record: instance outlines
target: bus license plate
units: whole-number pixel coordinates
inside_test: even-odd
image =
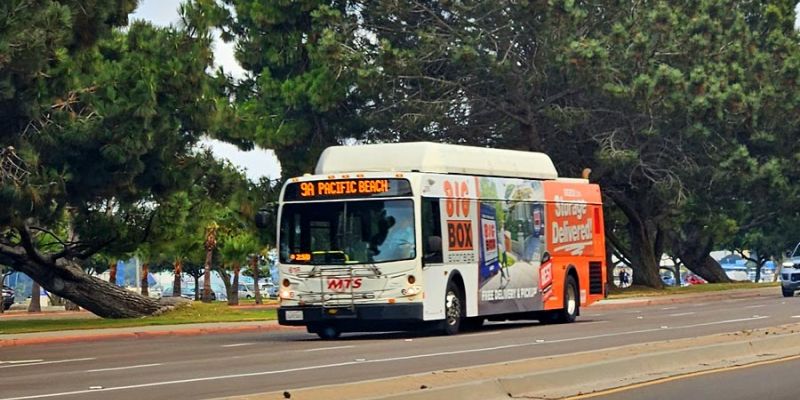
[[[291,321],[302,321],[303,319],[303,311],[301,310],[293,311],[289,310],[287,311],[286,312],[286,320]]]

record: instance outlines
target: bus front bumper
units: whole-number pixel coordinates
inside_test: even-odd
[[[423,308],[421,303],[413,304],[377,304],[329,307],[315,306],[299,306],[289,307],[283,306],[278,309],[278,320],[281,325],[296,326],[315,326],[328,325],[337,327],[341,331],[359,331],[364,332],[373,331],[404,330],[411,329],[423,323]]]

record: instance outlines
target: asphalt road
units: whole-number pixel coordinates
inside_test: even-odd
[[[629,344],[692,337],[800,322],[800,298],[782,298],[776,289],[776,296],[685,304],[646,306],[613,310],[585,310],[577,323],[566,325],[541,325],[537,323],[500,323],[488,325],[479,331],[454,337],[427,336],[404,333],[367,334],[346,334],[338,341],[322,341],[302,331],[288,331],[105,341],[90,343],[53,344],[3,348],[0,352],[0,400],[49,398],[64,399],[140,399],[144,398],[203,399],[350,382],[544,356],[600,349]]]
[[[663,400],[686,399],[725,400],[749,400],[758,399],[781,400],[796,400],[800,395],[797,386],[797,372],[800,368],[800,357],[778,361],[744,366],[666,379],[642,385],[637,385],[612,391],[606,395],[576,397],[572,399],[615,400]]]

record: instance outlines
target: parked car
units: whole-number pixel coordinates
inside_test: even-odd
[[[690,274],[686,276],[685,280],[688,284],[692,285],[701,284],[705,284],[706,282],[704,279],[696,275]]]
[[[182,297],[191,300],[195,300],[195,288],[193,287],[181,286],[181,292],[180,297]],[[163,297],[173,297],[173,288],[170,286],[168,286],[163,289],[161,293]],[[217,296],[213,289],[211,293],[212,297],[212,300],[216,300]],[[202,296],[202,291],[200,297]]]
[[[249,299],[255,298],[255,296],[254,287],[250,284],[246,284],[240,283],[238,289],[238,296],[241,300],[242,298]]]
[[[272,298],[273,298],[277,297],[278,291],[278,287],[273,282],[269,281],[267,282],[263,282],[259,284],[259,286],[262,296],[268,296]]]
[[[7,286],[3,285],[2,288],[2,305],[4,310],[8,310],[15,301],[15,291],[11,288]]]
[[[785,259],[782,265],[781,278],[781,283],[782,293],[784,297],[793,297],[796,291],[800,290],[800,242],[795,247],[794,251],[789,254],[787,259]]]

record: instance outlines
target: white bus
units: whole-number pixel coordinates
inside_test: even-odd
[[[486,320],[536,319],[546,322],[573,322],[581,308],[603,297],[606,290],[605,255],[600,188],[584,179],[559,179],[550,157],[539,153],[420,142],[330,147],[322,153],[314,174],[290,179],[282,189],[278,210],[279,324],[305,327],[325,340],[338,337],[342,332],[435,329],[447,335],[478,326]]]

